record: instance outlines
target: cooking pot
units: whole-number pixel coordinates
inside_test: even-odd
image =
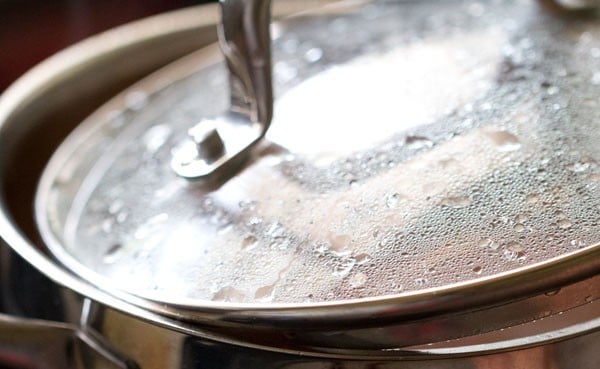
[[[273,23],[273,79],[267,1],[224,1],[220,33],[223,55],[211,42],[216,41],[216,8],[204,7],[159,16],[97,36],[42,63],[8,90],[0,102],[2,217],[4,306],[9,315],[3,316],[5,356],[12,365],[23,360],[64,367],[253,367],[390,366],[400,368],[595,367],[598,314],[597,182],[596,125],[598,118],[599,23],[594,11],[567,10],[566,5],[544,4],[552,12],[544,13],[531,1],[481,2],[280,2],[276,16],[302,11]],[[168,63],[103,104],[119,90]]]

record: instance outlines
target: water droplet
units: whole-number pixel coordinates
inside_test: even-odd
[[[325,243],[318,243],[313,246],[313,251],[316,255],[320,256],[324,256],[329,250],[329,245]]]
[[[356,260],[353,258],[345,258],[335,265],[334,270],[332,274],[334,276],[343,277],[349,274],[351,270],[352,270],[356,263]]]
[[[483,247],[487,247],[493,250],[497,250],[499,248],[499,244],[491,239],[489,238],[483,238],[478,241],[478,246]]]
[[[386,198],[386,206],[389,208],[396,208],[401,198],[401,196],[397,193],[392,193],[394,194],[389,194]]]
[[[405,139],[405,143],[409,149],[413,150],[417,150],[425,148],[430,148],[433,146],[433,142],[429,139],[427,137],[419,136],[407,136]]]
[[[257,203],[256,201],[250,200],[243,200],[238,203],[241,210],[245,211],[249,211],[254,209]]]
[[[121,253],[120,252],[124,246],[120,243],[116,243],[107,249],[104,255],[103,260],[105,263],[110,264],[114,263],[118,258]]]
[[[217,291],[217,292],[213,294],[212,299],[214,301],[237,302],[242,302],[245,298],[245,294],[239,290],[231,286],[225,286]]]
[[[513,241],[512,241],[503,246],[503,255],[507,260],[514,261],[520,261],[525,259],[525,252],[522,246],[522,245],[517,242]]]
[[[270,244],[270,248],[273,249],[283,250],[287,249],[290,245],[291,243],[290,239],[286,238],[278,238]]]
[[[294,67],[284,62],[277,62],[274,67],[274,75],[276,79],[282,83],[285,83],[290,81],[296,77],[299,71]]]
[[[128,213],[125,211],[121,211],[121,212],[117,214],[115,219],[117,223],[121,224],[124,223],[128,216]]]
[[[530,204],[533,204],[538,202],[539,200],[539,195],[534,193],[533,193],[526,196],[526,202]]]
[[[591,79],[591,83],[595,85],[600,85],[600,72],[594,72]]]
[[[310,48],[312,49],[307,50],[305,54],[304,55],[305,60],[309,62],[309,63],[313,63],[318,61],[322,58],[323,54],[323,50],[319,48]]]
[[[284,235],[285,231],[281,223],[280,223],[276,221],[272,223],[271,223],[269,227],[266,232],[267,235],[274,239],[278,238],[282,238]]]
[[[111,233],[113,228],[114,223],[114,219],[113,218],[110,218],[106,219],[102,222],[101,229],[106,233]]]
[[[124,202],[120,199],[117,199],[111,203],[108,209],[108,210],[110,214],[115,214],[119,212],[123,207],[124,206]]]
[[[447,197],[441,200],[440,206],[444,207],[448,207],[457,208],[465,207],[471,204],[471,199],[467,196],[457,196],[453,197]]]
[[[472,268],[472,271],[477,274],[478,274],[478,275],[482,273],[482,267],[480,266],[476,266]]]
[[[248,226],[256,226],[262,223],[262,218],[258,217],[252,217],[247,221]]]
[[[350,286],[353,288],[359,288],[364,286],[367,280],[367,276],[364,273],[360,272],[351,276],[349,280]]]
[[[546,292],[545,293],[546,296],[553,296],[557,295],[560,291],[561,290],[559,287],[558,289]]]
[[[242,249],[246,250],[250,250],[256,247],[258,243],[258,241],[256,237],[254,235],[250,234],[244,237],[242,241]]]
[[[525,226],[523,224],[519,223],[518,223],[514,225],[513,228],[516,232],[521,232],[525,231]]]
[[[360,254],[359,254],[354,257],[357,265],[362,265],[370,261],[371,259],[371,255],[366,253],[362,253]]]
[[[272,300],[273,298],[273,293],[275,288],[275,284],[271,284],[273,285],[269,285],[258,288],[255,293],[254,298],[262,302],[267,302]]]
[[[414,281],[417,286],[423,286],[428,283],[427,279],[423,278],[416,278]]]
[[[125,97],[125,104],[129,109],[134,110],[140,110],[147,104],[148,100],[148,95],[144,92],[139,90],[135,90],[128,93]]]
[[[559,92],[559,88],[555,86],[549,86],[546,91],[548,94],[549,95],[555,95]]]
[[[529,220],[529,216],[526,214],[520,213],[522,214],[518,214],[515,218],[515,221],[518,223],[523,223]]]
[[[485,132],[486,136],[490,139],[495,146],[498,151],[504,152],[508,152],[515,151],[521,148],[521,144],[517,136],[507,131],[503,130],[486,130]]]
[[[144,223],[137,228],[133,236],[137,239],[141,239],[145,238],[156,230],[159,225],[167,221],[169,217],[167,213],[162,213],[150,218]]]
[[[389,234],[386,234],[381,240],[378,245],[385,249],[388,249],[396,244],[397,239],[398,238],[393,235]]]
[[[563,229],[567,229],[571,227],[572,226],[572,222],[568,219],[560,219],[557,223],[560,228]]]
[[[586,241],[580,238],[577,238],[570,241],[570,245],[575,248],[581,248],[586,246]]]
[[[153,153],[159,150],[164,144],[172,133],[171,127],[166,125],[156,125],[147,130],[147,132],[143,135],[142,140],[148,152]]]
[[[591,163],[587,162],[577,162],[573,164],[568,166],[568,169],[576,173],[581,173],[586,171],[591,168]]]
[[[593,173],[589,175],[589,179],[594,182],[600,182],[600,174],[594,173]]]

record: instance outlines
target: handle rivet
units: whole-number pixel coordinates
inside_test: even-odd
[[[206,162],[209,163],[213,162],[222,156],[225,151],[225,148],[223,140],[216,127],[213,121],[205,121],[200,124],[198,124],[189,130],[188,133],[196,144],[197,156]]]
[[[273,107],[273,97],[271,75],[270,32],[270,8],[271,0],[220,0],[222,17],[218,30],[220,45],[228,68],[230,84],[230,109],[210,120],[206,119],[188,131],[188,137],[173,148],[171,166],[176,174],[187,179],[205,179],[214,172],[234,168],[232,163],[242,161],[250,151],[264,136],[271,122]]]

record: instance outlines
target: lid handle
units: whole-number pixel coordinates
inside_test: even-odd
[[[190,179],[205,178],[239,165],[246,157],[250,149],[264,137],[270,124],[273,112],[273,101],[269,28],[271,0],[220,0],[222,20],[219,26],[219,38],[222,51],[225,57],[229,73],[231,103],[229,111],[213,119],[205,119],[190,129],[187,140],[175,148],[171,166],[178,175]],[[565,11],[591,6],[597,6],[600,0],[537,0],[547,8]]]
[[[270,18],[270,0],[221,0],[222,21],[219,27],[219,38],[222,51],[226,59],[229,72],[231,100],[231,109],[239,112],[248,116],[254,121],[268,125],[272,117],[273,103],[271,76],[270,34],[269,30]]]
[[[271,121],[273,110],[273,102],[270,45],[270,0],[220,0],[222,18],[218,31],[221,49],[225,57],[229,75],[231,105],[229,111],[222,115],[212,119],[204,119],[189,130],[187,139],[173,150],[172,167],[177,174],[187,179],[202,179],[237,165],[246,157],[248,152],[266,133]]]

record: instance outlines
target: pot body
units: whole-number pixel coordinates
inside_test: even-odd
[[[315,369],[330,368],[367,369],[371,368],[408,369],[510,369],[567,369],[572,368],[595,369],[600,362],[599,346],[600,332],[589,332],[583,335],[541,345],[482,355],[477,354],[469,356],[424,355],[420,358],[382,360],[354,359],[338,357],[309,357],[300,352],[296,355],[249,347],[211,340],[165,328],[91,301],[50,280],[13,252],[6,244],[2,244],[2,314],[0,318],[0,363],[13,367],[75,368],[79,369],[124,368],[154,369],[171,368],[239,369],[243,368],[286,369]]]
[[[522,339],[513,344],[499,331],[486,339],[507,344],[495,348],[476,337],[469,341],[444,343],[437,351],[423,348],[373,357],[332,352],[314,352],[311,348],[283,347],[276,341],[270,342],[268,334],[260,340],[249,336],[247,342],[234,341],[207,328],[137,310],[127,304],[115,302],[56,265],[41,250],[27,249],[3,242],[1,263],[2,311],[4,315],[0,321],[3,359],[7,365],[88,368],[287,368],[448,368],[596,368],[600,362],[599,333],[591,326],[573,330],[572,336],[564,335],[528,341],[527,326]],[[117,45],[113,43],[115,34],[107,34],[70,50],[71,55],[85,55],[70,66],[61,65],[69,55],[49,61],[24,78],[3,97],[2,123],[3,133],[11,135],[2,148],[0,182],[3,205],[11,215],[12,226],[34,243],[40,243],[29,206],[39,175],[50,154],[70,130],[107,98],[147,73],[188,52],[215,41],[215,8],[204,8],[199,19],[192,10],[166,15],[123,28],[120,33],[128,35],[128,41]],[[108,65],[121,64],[149,46],[161,51],[154,55],[146,53],[145,63],[134,68],[101,68]],[[593,277],[578,284],[582,290],[597,284]],[[167,32],[163,27],[156,33],[156,24],[178,24]],[[469,352],[454,348],[466,345],[472,348]],[[473,319],[483,319],[484,315],[473,314]],[[586,307],[595,311],[593,303]]]

